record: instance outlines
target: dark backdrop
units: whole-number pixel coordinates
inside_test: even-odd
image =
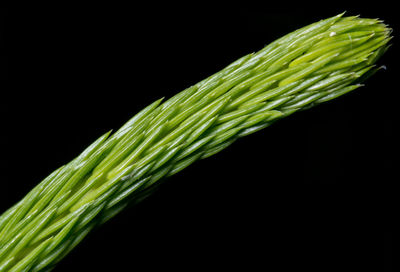
[[[341,6],[312,10],[308,7],[294,8],[266,9],[244,3],[242,7],[223,9],[196,6],[179,9],[159,7],[100,8],[48,9],[2,11],[0,115],[1,121],[1,182],[0,213],[22,198],[30,189],[53,170],[72,159],[89,144],[106,131],[116,129],[146,105],[163,96],[167,98],[217,71],[243,55],[258,50],[275,39],[302,26],[347,10],[348,14],[383,19],[394,28],[394,45],[380,61],[388,68],[368,80],[365,87],[318,107],[291,116],[258,133],[242,139],[218,155],[196,163],[170,179],[159,191],[139,205],[128,209],[89,236],[54,271],[133,271],[138,268],[184,269],[190,271],[195,268],[228,270],[238,268],[244,271],[305,269],[313,271],[324,271],[328,269],[390,271],[393,207],[395,192],[398,138],[394,132],[399,123],[397,95],[398,89],[398,21],[387,5],[352,8]]]

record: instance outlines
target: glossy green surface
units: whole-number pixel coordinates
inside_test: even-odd
[[[0,217],[0,271],[38,271],[49,270],[86,236],[95,225],[104,223],[125,207],[129,201],[139,201],[151,193],[163,178],[177,173],[197,160],[208,157],[224,149],[237,139],[266,127],[276,121],[293,113],[330,100],[360,87],[360,82],[375,68],[374,64],[387,48],[391,30],[379,20],[344,17],[339,15],[302,28],[279,39],[258,52],[244,56],[221,71],[165,101],[157,100],[137,114],[115,133],[108,132],[96,141],[74,160],[58,169],[38,185],[23,199]]]

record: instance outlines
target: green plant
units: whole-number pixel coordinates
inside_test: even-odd
[[[150,194],[164,178],[180,171],[195,161],[218,153],[239,138],[255,132],[297,111],[306,109],[337,97],[358,88],[365,79],[379,69],[373,65],[387,49],[391,30],[379,20],[338,15],[302,28],[275,41],[256,53],[246,55],[219,72],[192,86],[164,102],[157,100],[137,114],[115,133],[108,132],[97,140],[74,160],[56,170],[31,191],[25,198],[4,213],[0,218],[0,271],[36,271],[49,270],[71,250],[96,226],[105,222],[124,209],[129,202],[138,202]]]

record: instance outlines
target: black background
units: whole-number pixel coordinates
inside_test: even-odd
[[[258,133],[242,139],[226,150],[206,160],[200,161],[168,180],[158,192],[140,204],[124,211],[109,223],[92,232],[54,271],[128,271],[141,268],[185,269],[190,271],[194,268],[253,271],[261,269],[325,271],[329,269],[391,271],[391,260],[396,176],[398,137],[395,132],[399,122],[397,94],[398,90],[398,20],[388,5],[349,7],[288,8],[266,9],[245,3],[241,6],[225,9],[196,5],[177,8],[154,7],[96,8],[65,8],[1,11],[1,87],[0,91],[1,149],[1,182],[0,213],[22,198],[30,189],[53,170],[69,161],[99,136],[111,129],[116,129],[142,108],[163,96],[167,98],[217,71],[243,55],[260,49],[277,38],[307,24],[346,11],[351,15],[384,19],[394,30],[393,46],[380,61],[388,68],[368,80],[365,87],[323,105],[291,116]]]

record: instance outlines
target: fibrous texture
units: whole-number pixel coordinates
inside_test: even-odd
[[[27,196],[0,217],[0,271],[48,271],[86,236],[95,226],[103,223],[115,215],[129,203],[140,201],[153,191],[163,178],[173,175],[197,160],[208,157],[222,150],[239,138],[264,128],[276,121],[293,113],[335,98],[360,87],[360,82],[377,69],[374,64],[387,48],[391,30],[379,20],[338,15],[302,28],[275,41],[256,53],[246,55],[217,73],[179,93],[166,101],[157,100],[137,114],[116,132],[103,135],[71,162],[57,169],[32,190]]]

